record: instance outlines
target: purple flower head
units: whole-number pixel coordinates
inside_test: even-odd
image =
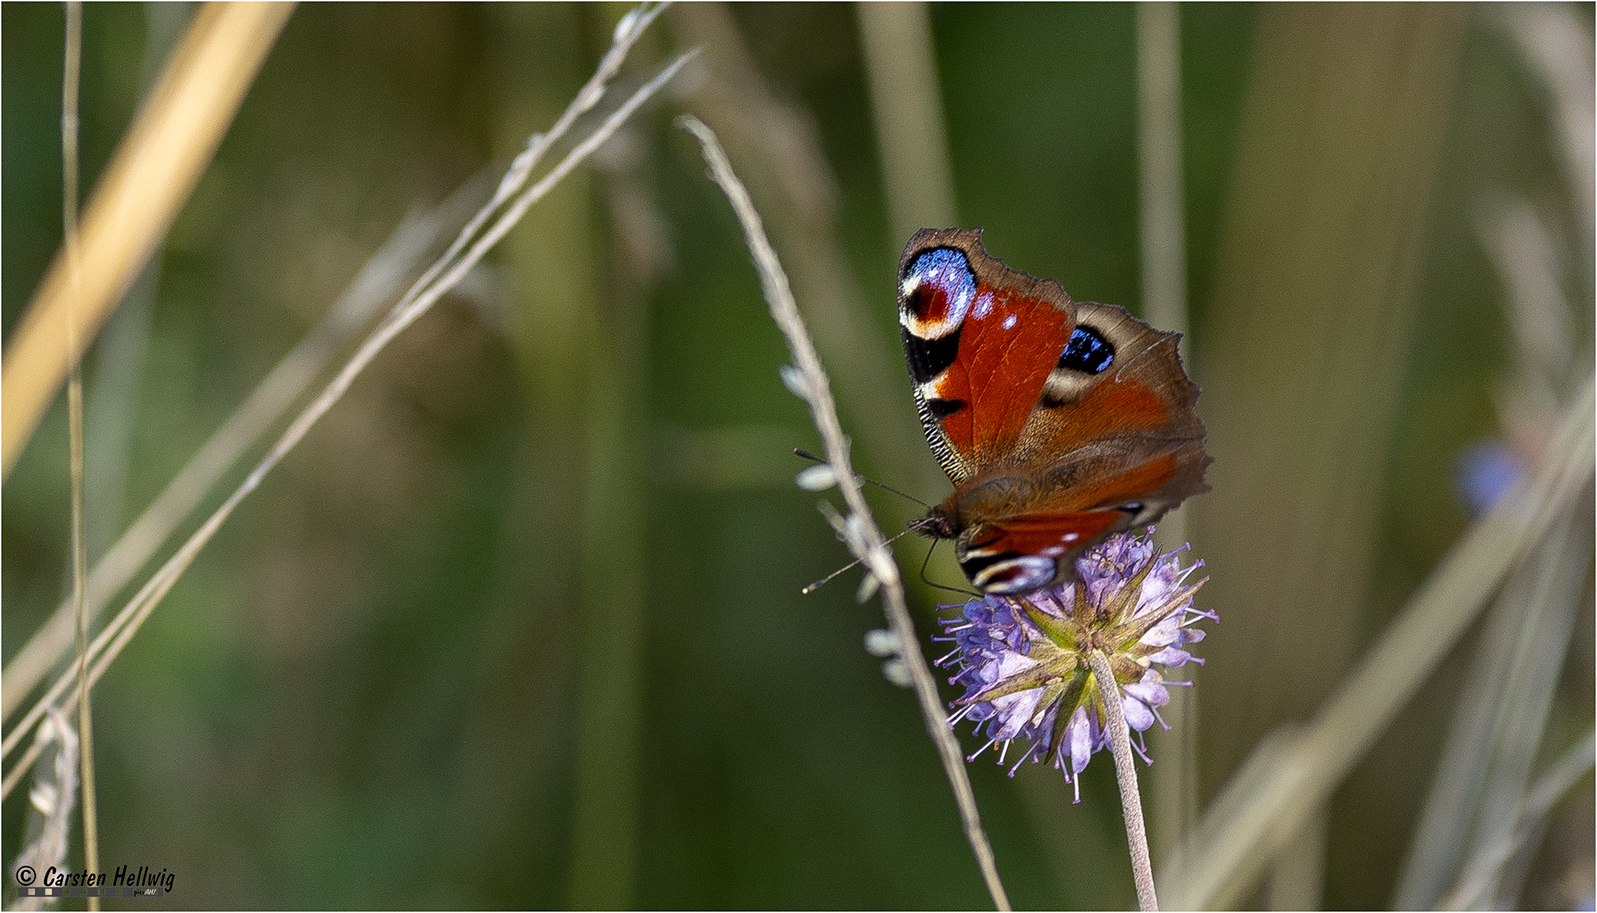
[[[1022,596],[985,595],[964,605],[959,617],[944,622],[945,631],[958,646],[939,663],[958,670],[950,681],[966,687],[949,722],[970,718],[988,739],[979,751],[997,746],[1001,764],[1016,739],[1026,748],[1010,773],[1024,760],[1051,762],[1075,785],[1093,752],[1108,745],[1102,698],[1089,666],[1088,653],[1101,649],[1109,659],[1129,727],[1140,734],[1161,720],[1157,710],[1170,700],[1164,679],[1153,664],[1174,668],[1196,659],[1184,648],[1203,639],[1204,632],[1191,626],[1195,621],[1217,617],[1192,607],[1192,596],[1205,581],[1186,581],[1201,561],[1182,569],[1177,553],[1158,554],[1149,536],[1117,535],[1087,552],[1075,565],[1080,580],[1044,588]],[[1144,743],[1137,750],[1148,760]]]

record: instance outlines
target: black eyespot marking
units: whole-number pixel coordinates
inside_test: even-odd
[[[1119,510],[1133,514],[1140,513],[1143,509],[1144,505],[1140,502],[1129,502],[1120,506]]]
[[[936,418],[940,420],[956,413],[965,408],[968,404],[962,400],[934,398],[926,400],[926,406],[929,412]]]
[[[900,328],[909,371],[913,380],[917,385],[926,383],[941,374],[956,360],[962,327],[947,335],[934,339],[926,339],[915,335],[906,328]]]
[[[1101,373],[1112,364],[1115,354],[1114,349],[1096,329],[1079,325],[1074,331],[1058,361],[1058,368],[1066,368],[1092,374]]]

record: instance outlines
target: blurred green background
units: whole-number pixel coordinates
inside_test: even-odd
[[[94,691],[102,858],[176,872],[170,907],[985,908],[989,903],[911,694],[886,682],[860,642],[882,615],[853,601],[854,574],[804,598],[798,590],[848,560],[807,494],[793,487],[794,447],[818,447],[804,407],[778,380],[787,349],[770,321],[738,229],[674,115],[692,111],[719,131],[762,211],[828,364],[860,471],[934,502],[947,491],[917,427],[897,337],[893,275],[905,237],[892,228],[857,9],[832,4],[685,5],[665,12],[619,80],[634,87],[674,51],[702,44],[703,56],[595,159],[539,205],[463,287],[399,338],[227,524]],[[1515,10],[1490,7],[1291,7],[1208,4],[1179,8],[1190,333],[1183,345],[1210,433],[1212,491],[1189,504],[1185,532],[1213,578],[1198,604],[1221,615],[1203,646],[1193,735],[1200,808],[1269,730],[1310,717],[1469,522],[1455,470],[1467,447],[1497,439],[1529,458],[1552,420],[1504,392],[1524,368],[1507,283],[1482,236],[1512,199],[1541,219],[1567,307],[1545,328],[1566,350],[1554,380],[1592,374],[1592,187],[1569,182],[1553,97],[1513,35]],[[312,5],[296,10],[155,265],[87,357],[91,564],[327,309],[412,207],[435,204],[554,120],[606,49],[623,5]],[[985,226],[989,251],[1084,298],[1140,309],[1136,9],[1126,5],[970,4],[929,8],[953,180],[956,223]],[[972,764],[974,786],[1010,895],[1018,907],[1126,907],[1134,903],[1110,762],[1087,770],[1077,806],[1056,771]],[[3,328],[8,337],[60,242],[61,6],[2,6]],[[1388,906],[1474,646],[1463,644],[1334,799],[1324,833],[1324,906]],[[56,403],[3,488],[3,652],[8,664],[68,590],[65,401]],[[85,10],[82,116],[84,189],[91,188],[193,7],[93,4]],[[1522,904],[1566,908],[1591,892],[1593,794],[1589,775],[1556,809],[1533,855]],[[1555,755],[1594,719],[1590,568],[1574,628],[1544,744]],[[21,847],[27,802],[20,789],[4,803],[3,859]],[[1584,44],[1589,95],[1592,6],[1551,8]],[[919,509],[872,491],[884,529],[901,528]],[[916,584],[917,625],[930,633],[937,591]],[[944,548],[926,572],[934,582],[964,583]],[[910,578],[927,545],[906,537],[897,550]],[[249,469],[239,464],[206,503],[214,507]],[[1176,734],[1150,732],[1154,768]]]

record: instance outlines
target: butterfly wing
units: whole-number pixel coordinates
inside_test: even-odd
[[[980,242],[980,230],[921,230],[911,239],[900,265],[900,327],[918,409],[930,447],[955,484],[1011,454],[1074,328],[1074,305],[1056,282],[1036,280],[987,255]],[[1002,285],[986,280],[1004,276]]]
[[[981,589],[992,592],[1023,592],[1074,576],[1074,559],[1107,536],[1152,521],[1189,496],[1206,490],[1201,477],[1208,461],[1200,442],[1150,457],[1131,448],[1117,453],[1105,447],[1092,456],[1078,454],[1077,462],[1053,465],[1039,480],[1017,475],[958,490],[950,498],[963,521],[955,537],[956,557],[969,578]]]
[[[1193,409],[1198,391],[1185,374],[1177,352],[1178,334],[1159,332],[1115,306],[1072,301],[1057,282],[1033,278],[985,254],[978,230],[925,230],[912,238],[900,266],[900,323],[918,408],[928,441],[957,489],[933,514],[941,531],[955,538],[960,563],[976,586],[992,592],[1023,592],[1072,575],[1072,558],[1109,534],[1152,520],[1203,489],[1203,428]]]

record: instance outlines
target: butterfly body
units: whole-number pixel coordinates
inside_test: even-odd
[[[978,589],[999,593],[1023,593],[1074,576],[1073,559],[1109,534],[1155,519],[1204,487],[1203,427],[1193,408],[1199,389],[1187,378],[1176,350],[1179,334],[1158,332],[1115,306],[1073,301],[1056,281],[1036,279],[987,254],[975,229],[918,231],[907,247],[898,271],[901,332],[917,405],[928,442],[956,489],[920,523],[924,533],[953,540],[960,565]]]

